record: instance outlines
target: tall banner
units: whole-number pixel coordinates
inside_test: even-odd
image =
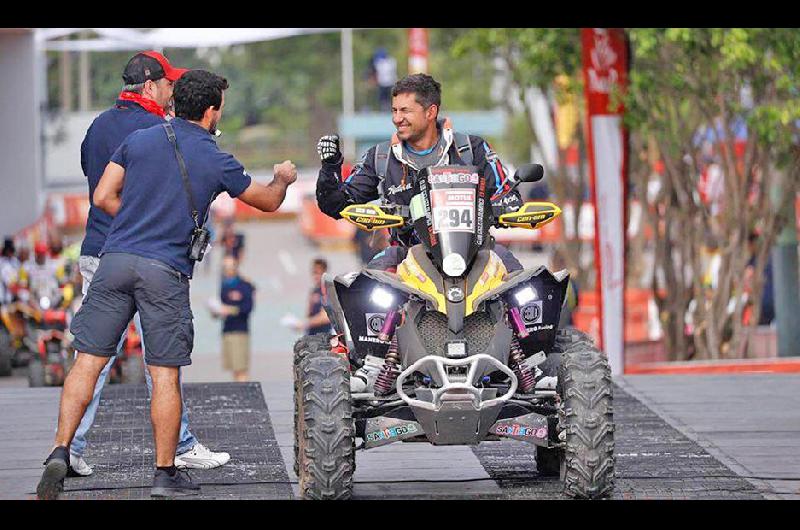
[[[409,57],[408,55],[408,74],[421,73],[428,73],[428,39],[427,28],[410,28],[408,31]]]
[[[610,107],[610,95],[616,88],[624,90],[627,83],[628,49],[623,29],[585,28],[581,30],[583,65],[587,116],[588,152],[590,167],[590,176],[595,214],[595,258],[598,288],[600,295],[601,348],[607,354],[613,375],[623,374],[624,369],[625,224],[627,201],[627,135],[622,126],[622,105]]]

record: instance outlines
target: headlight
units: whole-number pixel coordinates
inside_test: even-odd
[[[466,264],[463,258],[458,253],[451,253],[443,259],[443,270],[446,275],[452,277],[458,277],[462,275],[466,269]]]
[[[51,305],[51,301],[49,297],[45,296],[44,296],[40,298],[39,304],[40,308],[44,310],[48,310],[49,309]]]
[[[522,306],[533,300],[537,299],[537,293],[532,287],[528,286],[517,291],[514,295],[519,305]]]
[[[394,297],[392,293],[385,289],[381,287],[377,287],[372,290],[371,296],[371,301],[380,307],[385,309],[389,309],[393,305],[394,301]]]

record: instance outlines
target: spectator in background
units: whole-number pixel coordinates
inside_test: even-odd
[[[30,258],[30,249],[27,243],[26,244],[23,240],[17,248],[17,259],[20,266],[22,266],[29,262]]]
[[[224,256],[231,256],[236,260],[241,262],[244,245],[244,234],[235,231],[232,218],[225,219],[221,236],[221,240],[224,251]]]
[[[231,255],[226,255],[223,259],[223,277],[221,286],[220,297],[222,304],[218,311],[212,311],[216,317],[224,317],[222,334],[223,356],[223,369],[231,371],[236,382],[245,382],[249,380],[249,370],[251,354],[249,331],[249,317],[253,307],[254,286],[239,275],[239,261]]]
[[[0,254],[0,304],[8,303],[12,301],[12,297],[9,289],[10,285],[16,278],[20,266],[19,261],[15,256],[16,249],[12,238],[5,238],[2,250]]]
[[[322,277],[328,268],[328,264],[326,260],[322,258],[315,258],[312,263],[312,288],[310,294],[306,321],[298,323],[295,327],[297,330],[303,332],[308,335],[322,333],[331,333],[331,326],[329,318],[323,306],[322,285]]]
[[[389,55],[385,48],[381,47],[376,50],[372,57],[370,64],[370,82],[374,84],[377,88],[378,94],[378,111],[386,111],[390,110],[391,104],[391,90],[397,79],[397,64],[395,59]]]

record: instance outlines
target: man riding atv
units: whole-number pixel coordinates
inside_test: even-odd
[[[317,147],[322,163],[317,184],[316,194],[320,210],[334,219],[340,219],[342,209],[351,204],[365,203],[380,198],[397,205],[409,205],[413,195],[413,184],[418,175],[427,168],[450,165],[474,165],[486,177],[487,191],[494,205],[519,206],[523,202],[518,192],[513,189],[501,162],[484,138],[453,131],[450,119],[438,119],[441,102],[441,85],[431,76],[424,74],[412,74],[398,81],[392,89],[392,121],[397,130],[390,141],[384,142],[369,149],[344,182],[339,179],[344,158],[341,152],[337,134],[320,137]],[[405,258],[410,247],[420,242],[411,225],[391,230],[391,246],[373,257],[366,268],[394,271]],[[383,358],[367,355],[363,366],[351,377],[351,387],[354,392],[370,390],[383,365]],[[509,272],[521,270],[523,266],[506,247],[495,243],[493,249]]]

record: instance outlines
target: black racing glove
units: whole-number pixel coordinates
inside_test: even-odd
[[[342,159],[342,154],[340,150],[340,143],[338,135],[327,135],[320,138],[317,145],[317,150],[322,162],[327,163],[336,163]]]

